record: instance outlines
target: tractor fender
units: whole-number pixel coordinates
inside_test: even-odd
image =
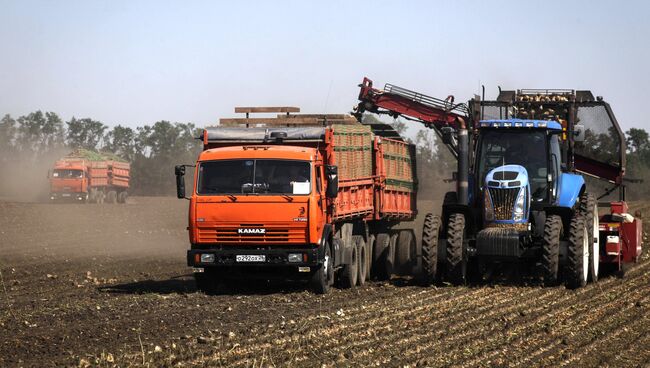
[[[580,175],[569,173],[561,173],[558,185],[559,192],[557,202],[557,207],[573,208],[578,200],[580,195],[584,192],[585,186],[584,178]]]

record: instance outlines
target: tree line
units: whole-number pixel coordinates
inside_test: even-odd
[[[131,193],[142,195],[165,195],[174,193],[173,168],[175,164],[194,162],[201,148],[201,143],[194,138],[199,136],[201,130],[192,123],[171,122],[163,120],[150,125],[145,125],[134,128],[121,125],[110,127],[99,121],[89,118],[73,118],[64,122],[56,113],[38,111],[15,118],[6,114],[0,121],[0,170],[5,173],[12,172],[17,163],[21,165],[51,166],[56,159],[77,148],[113,153],[131,163]],[[37,165],[44,162],[48,165]]]
[[[173,195],[175,185],[172,168],[178,163],[193,163],[201,149],[201,142],[195,139],[202,131],[192,123],[181,123],[162,120],[150,125],[143,125],[134,129],[123,125],[110,126],[91,118],[72,118],[64,122],[55,112],[36,111],[16,118],[6,114],[0,121],[0,170],[3,174],[0,183],[0,191],[6,190],[3,186],[10,175],[19,175],[17,168],[31,167],[46,171],[58,158],[75,149],[81,148],[115,154],[131,163],[131,193],[139,195]],[[419,129],[413,140],[417,148],[417,171],[421,198],[436,199],[440,196],[441,182],[450,179],[455,167],[454,159],[439,142],[436,135],[430,129]],[[650,135],[642,128],[632,128],[625,132],[627,145],[627,177],[642,180],[647,183],[650,179]],[[606,157],[616,157],[612,137],[607,134],[597,134],[588,131],[583,150]],[[650,189],[646,184],[628,184],[628,193],[631,199],[648,198]],[[406,125],[397,119],[392,125],[401,135],[406,131]],[[380,121],[371,115],[365,115],[364,120]],[[44,179],[45,174],[36,176]]]

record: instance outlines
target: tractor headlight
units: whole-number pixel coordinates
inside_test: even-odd
[[[519,193],[515,202],[514,211],[514,220],[516,221],[520,221],[524,219],[524,215],[526,199],[526,189],[525,187],[520,189]]]
[[[494,207],[487,186],[486,186],[484,190],[484,199],[485,203],[484,216],[485,221],[494,221]]]

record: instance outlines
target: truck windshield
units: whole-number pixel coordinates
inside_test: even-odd
[[[83,178],[83,171],[81,170],[58,169],[54,170],[53,169],[52,177],[55,178],[67,179],[76,178]]]
[[[197,194],[280,194],[303,195],[309,194],[311,190],[310,179],[310,163],[306,161],[261,159],[253,160],[239,159],[241,160],[219,160],[200,163],[197,190]]]
[[[482,184],[489,171],[502,165],[513,164],[523,166],[527,171],[533,199],[539,201],[546,199],[548,192],[547,188],[548,184],[547,179],[548,168],[546,134],[542,131],[533,131],[527,130],[521,131],[488,130],[481,133],[482,136],[478,167],[479,178]]]

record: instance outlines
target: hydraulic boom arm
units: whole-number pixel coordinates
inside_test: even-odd
[[[450,95],[444,100],[432,97],[390,84],[386,84],[383,90],[373,88],[373,83],[369,78],[365,78],[360,86],[359,101],[355,114],[359,120],[364,111],[389,115],[393,117],[403,116],[406,120],[417,121],[434,130],[441,137],[446,134],[451,136],[451,132],[466,128],[465,123],[468,117],[468,107],[464,104],[454,104],[454,97]],[[458,142],[454,139],[448,140],[442,139],[447,142],[454,156],[458,156]]]

